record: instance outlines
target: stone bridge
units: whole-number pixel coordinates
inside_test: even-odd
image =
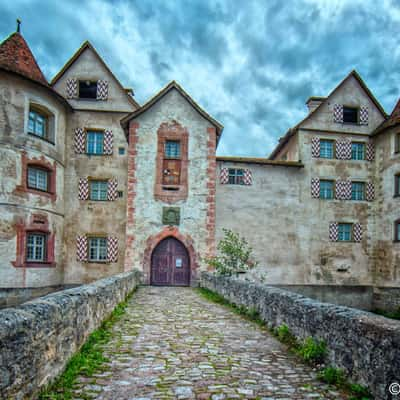
[[[270,334],[267,328],[245,319],[228,308],[208,301],[192,288],[159,287],[141,286],[130,299],[124,316],[113,326],[111,339],[104,347],[105,356],[109,358],[102,370],[91,377],[79,376],[73,390],[73,399],[87,399],[144,400],[151,399],[349,399],[348,395],[319,381],[315,370],[301,362]],[[45,296],[13,309],[0,311],[0,398],[9,399],[36,398],[39,388],[61,373],[71,355],[76,352],[89,335],[121,300],[139,284],[139,276],[135,273],[126,273],[88,285]],[[400,356],[400,323],[364,312],[317,302],[283,290],[205,274],[202,279],[202,285],[219,293],[234,303],[257,310],[268,325],[275,326],[285,322],[298,337],[312,336],[326,340],[329,351],[329,361],[344,369],[361,383],[368,384],[376,399],[387,399],[387,384],[398,379]],[[352,347],[347,349],[346,340],[352,340]]]

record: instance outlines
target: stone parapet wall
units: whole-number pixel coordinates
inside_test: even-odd
[[[81,346],[92,331],[99,327],[103,320],[108,317],[118,303],[124,300],[129,293],[140,283],[141,273],[134,271],[117,275],[75,288],[51,294],[34,300],[15,308],[10,308],[0,311],[0,398],[9,399],[15,399],[34,398],[40,387],[48,383],[62,372],[68,360]]]
[[[400,287],[374,287],[373,294],[372,305],[372,309],[376,309],[390,312],[394,312],[400,309]]]
[[[38,297],[44,296],[51,293],[71,288],[72,286],[67,287],[63,285],[56,285],[54,286],[37,287],[21,288],[0,288],[0,309],[3,308],[16,306],[22,303]]]
[[[298,294],[281,289],[231,278],[221,277],[208,273],[203,273],[201,279],[201,286],[219,294],[234,304],[254,309],[259,312],[261,317],[269,327],[274,327],[284,324],[299,338],[313,337],[326,342],[328,350],[328,363],[346,370],[351,380],[368,387],[373,394],[375,399],[388,399],[387,387],[391,382],[400,381],[400,322],[355,309],[316,301]]]

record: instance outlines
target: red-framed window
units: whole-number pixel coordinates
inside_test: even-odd
[[[55,255],[54,251],[55,241],[55,234],[51,232],[50,233],[48,220],[46,215],[41,215],[33,214],[27,224],[21,221],[16,225],[17,240],[16,259],[13,263],[14,267],[29,267],[38,268],[55,267]]]

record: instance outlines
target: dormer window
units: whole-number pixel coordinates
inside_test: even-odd
[[[343,106],[343,123],[353,123],[357,124],[358,122],[359,109],[355,107],[351,107]]]
[[[97,86],[98,82],[96,81],[86,81],[80,80],[79,83],[79,98],[82,99],[96,99],[97,97]]]

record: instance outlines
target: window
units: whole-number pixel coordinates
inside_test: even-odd
[[[228,172],[229,172],[229,174],[228,183],[231,184],[243,185],[244,183],[244,170],[242,169],[232,169],[230,168]]]
[[[118,197],[119,198],[123,198],[123,191],[117,191]]]
[[[330,180],[320,180],[320,198],[323,199],[333,199],[334,189],[334,182]]]
[[[394,241],[399,242],[400,240],[400,220],[397,220],[394,225]]]
[[[119,147],[118,150],[119,155],[124,155],[125,153],[125,148],[123,147]]]
[[[359,143],[353,142],[352,145],[352,160],[364,160],[365,158],[365,143]]]
[[[88,245],[89,253],[88,255],[89,261],[106,261],[107,259],[107,239],[104,237],[91,237],[88,241],[89,247]]]
[[[97,97],[97,81],[79,81],[79,98],[84,99],[96,99]]]
[[[108,181],[94,180],[90,180],[90,200],[102,201],[107,200],[108,185]]]
[[[352,107],[348,107],[344,106],[343,109],[343,122],[346,123],[358,123],[358,108]]]
[[[400,174],[396,174],[394,177],[395,180],[394,185],[394,196],[400,196]]]
[[[320,157],[323,158],[334,158],[334,142],[331,140],[327,140],[321,139],[320,142]]]
[[[178,141],[173,141],[167,140],[165,143],[165,157],[167,158],[171,158],[175,159],[180,158],[180,142]]]
[[[47,138],[48,136],[48,129],[47,116],[43,113],[36,109],[32,107],[31,106],[29,112],[28,127],[28,131],[29,133],[42,138]]]
[[[395,147],[394,152],[396,153],[400,153],[400,133],[396,133],[395,136]]]
[[[41,168],[30,166],[28,166],[27,183],[28,188],[44,191],[48,192],[49,172],[46,170]]]
[[[180,141],[166,140],[164,144],[164,151],[163,174],[163,185],[180,185],[181,165],[181,156]],[[171,188],[167,188],[166,190],[171,190]]]
[[[96,131],[87,131],[87,154],[99,155],[104,153],[104,132]]]
[[[39,233],[27,233],[27,241],[26,262],[46,262],[46,235]]]
[[[365,183],[363,182],[352,182],[352,186],[351,199],[354,200],[365,200]]]
[[[348,223],[339,223],[338,226],[338,241],[351,241],[352,239],[352,224]]]

